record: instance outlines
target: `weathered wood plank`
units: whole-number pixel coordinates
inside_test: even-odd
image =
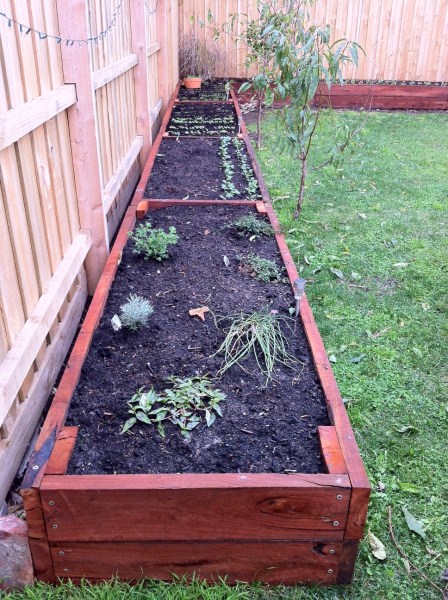
[[[342,548],[342,543],[327,542],[319,544],[312,542],[278,542],[261,541],[252,543],[230,542],[189,543],[185,542],[163,543],[128,542],[124,543],[62,543],[52,546],[51,550],[57,577],[108,579],[116,575],[124,579],[140,579],[144,577],[173,581],[173,575],[205,579],[211,583],[218,581],[220,577],[225,578],[228,583],[260,581],[271,584],[291,584],[315,582],[331,584],[336,582],[338,575],[338,563]]]
[[[179,475],[124,476],[73,476],[69,477],[45,476],[41,488],[49,539],[53,541],[63,540],[84,541],[216,540],[305,539],[342,539],[350,497],[346,476],[317,475],[213,474],[183,474]],[[136,519],[129,519],[129,514],[136,515]]]
[[[46,470],[46,475],[63,475],[66,473],[69,461],[74,449],[78,431],[78,427],[72,427],[65,427],[60,431],[53,451],[50,457]]]
[[[341,473],[347,473],[347,468],[337,436],[335,427],[331,426],[318,426],[318,434],[322,455],[327,468],[328,473],[334,474]]]
[[[76,86],[72,84],[68,84],[44,93],[38,97],[13,108],[7,112],[0,115],[0,150],[4,149],[12,144],[49,120],[75,103],[77,99],[76,90]]]
[[[26,512],[29,535],[30,550],[32,555],[34,571],[37,578],[44,581],[53,582],[55,578],[52,558],[48,540],[47,539],[45,524],[39,490],[34,488],[20,490],[24,501],[24,507]]]
[[[68,352],[84,308],[87,297],[87,288],[84,274],[83,274],[61,322],[58,325],[51,343],[48,347],[43,360],[21,405],[10,433],[9,439],[0,442],[0,497],[5,497],[18,469],[23,455],[31,438],[55,381],[60,370],[61,360]]]
[[[134,141],[118,167],[115,171],[111,179],[107,184],[104,190],[103,195],[104,209],[106,214],[108,213],[121,187],[125,181],[132,166],[138,157],[138,156],[143,145],[143,138],[139,135]]]
[[[0,366],[0,423],[2,422],[19,390],[25,376],[32,365],[36,355],[46,336],[79,271],[91,245],[90,236],[85,233],[80,233],[76,238],[38,302],[5,358]]]
[[[134,67],[140,62],[137,54],[131,54],[106,66],[92,72],[93,89],[97,90]]]

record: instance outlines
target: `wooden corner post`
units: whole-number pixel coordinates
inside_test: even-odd
[[[168,12],[171,0],[159,0],[156,13],[156,25],[157,39],[160,43],[160,48],[157,55],[157,61],[159,88],[159,93],[162,99],[163,104],[159,116],[163,117],[167,109],[171,90],[169,88],[169,75],[170,67],[169,63],[168,44],[169,35],[168,28]]]
[[[138,64],[135,65],[133,71],[134,77],[135,93],[137,128],[137,134],[143,138],[143,145],[140,151],[140,166],[142,171],[146,163],[152,143],[151,127],[149,109],[148,84],[148,73],[145,22],[145,0],[133,0],[130,4],[132,50],[138,57]]]
[[[76,84],[77,102],[68,109],[69,126],[79,213],[81,228],[91,231],[92,246],[85,262],[89,294],[93,294],[107,259],[109,247],[106,218],[103,206],[103,185],[99,155],[95,103],[89,47],[87,43],[66,44],[62,42],[61,47],[64,82]],[[87,24],[87,0],[56,0],[60,36],[64,38],[85,40],[90,37]]]

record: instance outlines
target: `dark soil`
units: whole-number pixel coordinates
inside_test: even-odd
[[[233,104],[219,104],[207,103],[201,104],[179,103],[174,106],[167,130],[170,136],[223,136],[236,134],[238,131],[238,122]]]
[[[200,89],[195,89],[193,90],[187,89],[183,86],[180,87],[178,95],[178,99],[181,101],[224,101],[228,99],[225,87],[228,80],[221,79],[219,80],[215,80],[203,81]]]
[[[164,139],[161,145],[144,193],[145,198],[160,199],[220,199],[225,195],[222,186],[224,175],[223,163],[219,153],[220,139],[200,139],[182,138],[178,140],[172,139]],[[234,170],[233,183],[238,192],[228,199],[245,199],[256,200],[262,198],[259,189],[256,194],[247,192],[247,181],[243,175],[233,144],[229,144],[229,151]],[[244,146],[243,152],[250,166],[250,160]],[[252,167],[251,172],[255,177]]]
[[[266,306],[287,318],[294,300],[289,283],[262,283],[240,268],[240,258],[252,252],[273,260],[281,267],[281,260],[273,237],[264,237],[251,241],[225,226],[249,211],[248,207],[214,206],[209,207],[172,207],[149,213],[148,218],[154,227],[176,226],[180,240],[170,251],[170,258],[161,262],[144,260],[132,253],[133,241],[128,242],[101,321],[97,330],[69,411],[68,424],[79,426],[79,436],[69,468],[69,474],[97,473],[254,472],[290,472],[315,473],[323,471],[316,433],[317,426],[329,424],[324,398],[302,328],[298,323],[295,333],[285,325],[284,332],[290,342],[290,350],[298,360],[293,371],[281,365],[275,369],[275,380],[267,386],[252,357],[244,361],[244,370],[235,365],[213,384],[228,396],[222,405],[223,415],[208,429],[204,423],[195,428],[190,441],[185,441],[178,428],[169,423],[166,427],[166,439],[161,438],[153,426],[136,424],[129,434],[120,435],[120,430],[129,416],[127,403],[138,388],[164,390],[167,376],[215,375],[222,363],[222,357],[212,357],[224,338],[223,324],[217,329],[213,317],[245,312],[250,313]],[[110,319],[126,301],[131,292],[149,298],[155,309],[147,327],[134,333],[124,330],[113,332]],[[197,317],[189,317],[188,310],[207,305],[210,309],[203,322]],[[223,256],[229,257],[230,265],[225,265]]]

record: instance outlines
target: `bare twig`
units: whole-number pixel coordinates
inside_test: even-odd
[[[447,596],[447,589],[443,589],[437,585],[430,579],[418,568],[411,562],[409,558],[404,552],[398,544],[395,537],[392,524],[392,508],[390,505],[388,508],[389,522],[389,531],[391,539],[396,549],[402,558],[406,560],[409,564],[418,574],[422,578],[430,584],[433,589],[437,590],[441,594],[442,600],[446,600]]]

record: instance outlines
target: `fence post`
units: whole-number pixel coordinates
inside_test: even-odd
[[[138,57],[138,63],[134,68],[133,72],[134,78],[137,126],[137,134],[143,138],[143,145],[140,152],[140,165],[143,170],[152,144],[151,127],[149,112],[148,81],[148,66],[146,36],[145,25],[146,18],[145,11],[145,0],[132,0],[130,4],[131,26],[132,50]]]
[[[91,231],[92,247],[85,261],[89,294],[93,294],[103,269],[109,252],[107,226],[103,205],[103,185],[99,155],[95,103],[89,47],[87,43],[68,45],[61,41],[62,64],[65,83],[75,83],[77,93],[77,102],[68,109],[68,115],[76,190],[81,228]],[[85,40],[90,36],[87,25],[87,0],[56,0],[60,37]]]
[[[167,13],[171,0],[159,0],[157,5],[156,20],[157,39],[160,43],[160,49],[157,55],[159,89],[159,93],[163,102],[160,114],[162,118],[166,110],[170,95],[169,84],[169,71],[168,48]]]

